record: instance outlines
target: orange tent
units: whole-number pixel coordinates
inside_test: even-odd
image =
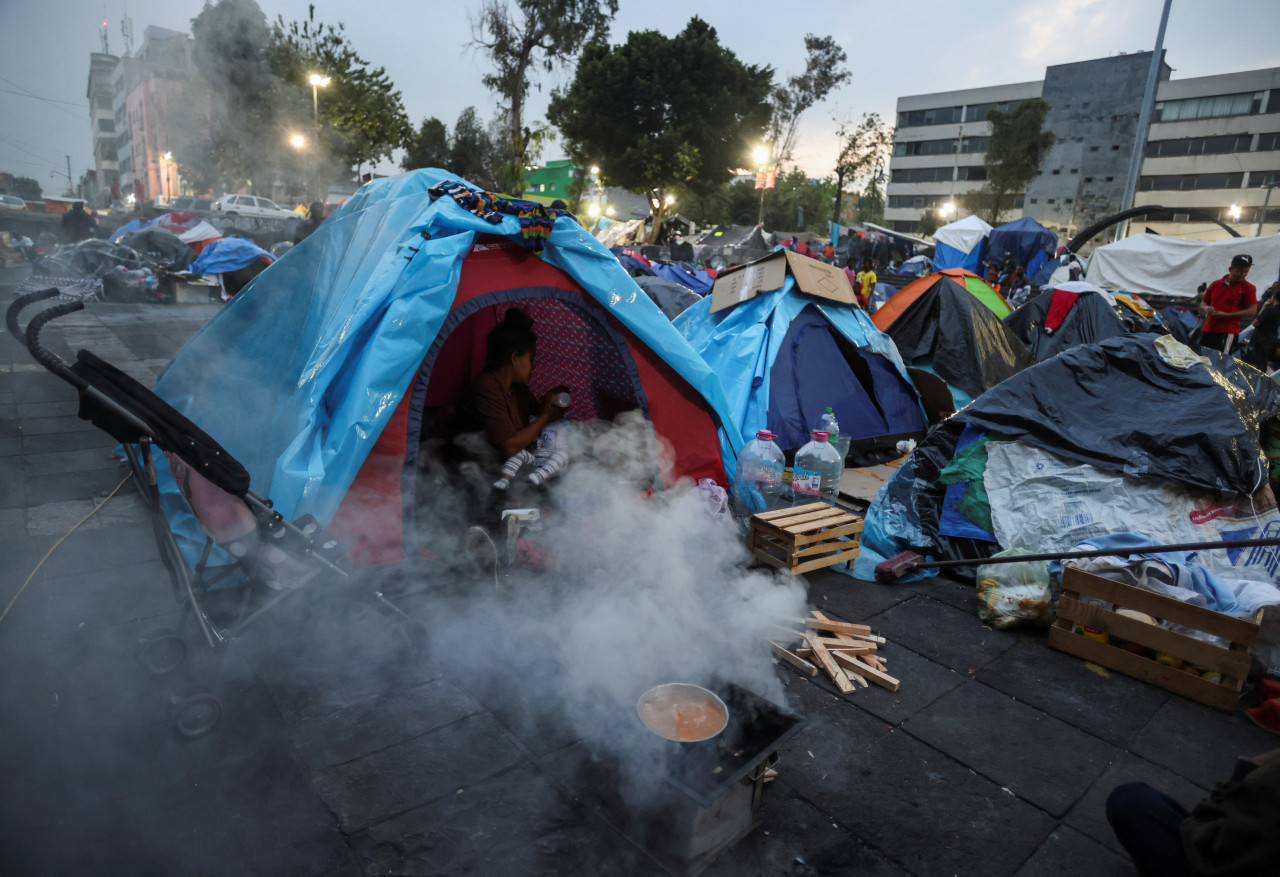
[[[933,286],[942,277],[949,277],[976,297],[1002,318],[1012,311],[1012,306],[979,276],[963,268],[948,268],[921,277],[907,285],[885,302],[871,317],[876,326],[884,331],[922,294]]]

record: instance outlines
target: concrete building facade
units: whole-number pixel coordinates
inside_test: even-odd
[[[1120,209],[1151,55],[1150,51],[1048,67],[1042,81],[903,97],[898,100],[898,123],[887,191],[886,222],[900,231],[915,231],[923,208],[955,205],[946,221],[965,215],[963,196],[983,187],[990,124],[982,121],[991,105],[1007,109],[1028,98],[1042,97],[1050,106],[1044,127],[1056,135],[1039,172],[1002,218],[1007,221],[1027,214],[1065,238]],[[1158,232],[1211,240],[1228,236],[1228,231],[1211,221],[1198,221],[1188,209],[1201,210],[1249,235],[1255,233],[1264,203],[1272,204],[1263,230],[1277,231],[1280,197],[1270,197],[1280,180],[1280,67],[1180,80],[1163,64],[1134,205],[1163,205],[1170,209],[1134,223]]]
[[[82,191],[83,196],[94,206],[105,207],[109,205],[114,187],[118,192],[119,176],[117,141],[112,83],[112,72],[119,60],[116,56],[105,53],[92,53],[86,94],[89,104],[90,124],[93,147],[94,164],[92,177],[96,187],[94,191]]]

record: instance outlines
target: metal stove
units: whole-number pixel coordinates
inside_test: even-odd
[[[640,808],[625,802],[619,790],[620,765],[616,759],[580,765],[578,788],[600,801],[601,815],[673,874],[690,877],[705,869],[716,856],[742,839],[756,827],[767,767],[777,761],[777,750],[807,724],[805,719],[735,684],[711,684],[706,686],[722,698],[730,714],[726,728],[713,739],[696,743],[677,743],[652,735],[653,752],[641,753],[648,760],[652,755],[665,767],[664,780],[657,794],[648,797],[646,805]]]

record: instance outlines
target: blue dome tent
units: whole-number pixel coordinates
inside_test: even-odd
[[[721,380],[737,434],[746,441],[765,428],[777,434],[780,448],[794,451],[809,440],[808,434],[827,406],[831,406],[843,432],[851,437],[850,456],[856,460],[891,451],[900,438],[918,438],[928,429],[919,397],[893,343],[877,329],[863,310],[800,294],[789,274],[781,290],[756,296],[729,309],[711,313],[712,297],[705,298],[682,313],[673,323]]]
[[[1007,255],[1011,255],[1017,264],[1024,267],[1028,277],[1033,277],[1044,264],[1052,257],[1057,246],[1057,236],[1031,217],[1023,217],[990,230],[987,242],[987,260],[994,264],[1002,262]]]
[[[971,215],[937,229],[934,234],[935,246],[933,269],[939,271],[949,268],[962,268],[981,276],[983,272],[981,267],[987,251],[987,237],[993,229],[977,216]]]

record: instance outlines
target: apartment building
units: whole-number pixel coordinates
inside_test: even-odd
[[[104,53],[91,53],[90,58],[90,69],[86,94],[89,104],[90,124],[93,146],[95,190],[82,193],[95,206],[104,207],[109,205],[112,189],[119,184],[119,172],[111,74],[119,59],[112,55]]]
[[[1024,99],[1041,97],[1050,105],[1044,126],[1055,134],[1055,143],[1046,155],[1040,172],[1004,215],[1006,221],[1026,214],[1067,237],[1120,209],[1151,55],[1146,52],[1051,66],[1041,81],[903,97],[898,100],[897,130],[887,189],[886,222],[901,231],[914,231],[925,207],[956,208],[946,219],[968,214],[962,199],[985,183],[984,157],[991,133],[985,114],[992,106],[1008,110]],[[1168,64],[1162,64],[1135,204],[1169,207],[1138,222],[1160,233],[1216,240],[1229,234],[1215,219],[1251,235],[1280,173],[1280,67],[1177,80]],[[1268,213],[1265,230],[1276,231],[1280,202]]]

